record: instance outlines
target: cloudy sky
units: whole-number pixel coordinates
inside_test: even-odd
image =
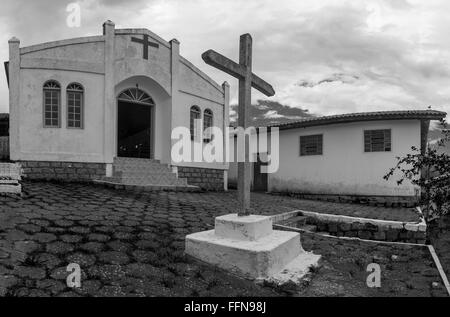
[[[177,38],[181,43],[181,54],[220,83],[227,80],[232,87],[232,101],[236,103],[237,81],[203,63],[200,54],[211,47],[237,61],[239,34],[251,33],[254,43],[254,71],[274,86],[277,95],[270,100],[283,104],[266,115],[276,117],[288,106],[305,110],[318,115],[364,111],[402,109],[425,109],[429,107],[450,112],[450,39],[448,35],[450,28],[450,0],[376,0],[372,1],[318,0],[140,0],[89,0],[77,1],[81,6],[81,27],[69,28],[66,24],[66,6],[73,1],[49,0],[3,0],[0,15],[0,59],[7,60],[7,40],[14,35],[21,40],[21,46],[67,38],[101,34],[101,24],[108,19],[115,22],[117,28],[134,27],[148,28],[167,40]],[[8,111],[8,90],[4,74],[0,79],[0,112]],[[253,98],[255,102],[263,96],[254,91]]]

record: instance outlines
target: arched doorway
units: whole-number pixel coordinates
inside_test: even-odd
[[[135,88],[129,88],[121,92],[118,97],[118,144],[117,155],[121,157],[148,158],[149,159],[153,158],[154,148],[153,144],[154,108],[155,105],[152,97],[142,90],[137,87]]]

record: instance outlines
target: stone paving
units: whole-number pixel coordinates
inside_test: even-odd
[[[237,204],[234,193],[137,193],[108,189],[93,185],[35,182],[23,184],[24,193],[22,198],[12,196],[0,197],[0,296],[250,296],[278,296],[281,292],[230,276],[224,272],[196,262],[184,255],[184,238],[186,234],[212,228],[214,219],[217,215],[235,212]],[[312,202],[256,193],[253,197],[253,207],[265,214],[273,214],[287,211],[304,206],[312,206]],[[71,289],[66,286],[67,268],[68,263],[78,263],[82,269],[82,289]],[[312,250],[320,254],[335,249],[334,242],[316,244],[306,235],[303,241]],[[361,250],[353,246],[341,254],[349,261],[355,257],[360,257]],[[430,297],[430,282],[436,280],[436,271],[424,284],[416,287]],[[335,204],[318,202],[317,209],[325,210]],[[319,285],[302,295],[308,296],[322,287]],[[339,259],[329,265],[339,271]],[[425,263],[423,269],[430,269],[430,263]],[[355,208],[348,206],[348,210]]]
[[[260,287],[250,282],[241,280],[196,263],[184,256],[184,238],[186,234],[206,229],[220,210],[203,203],[193,204],[185,203],[183,199],[189,194],[161,193],[139,194],[112,190],[92,185],[37,183],[25,183],[22,199],[11,196],[0,198],[0,296],[74,296],[78,295],[97,296],[214,296],[239,296],[252,295],[271,296],[276,295],[272,290]],[[66,288],[67,268],[68,263],[79,263],[83,272],[81,289]]]

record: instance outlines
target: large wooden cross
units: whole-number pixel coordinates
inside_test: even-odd
[[[213,50],[208,50],[202,54],[202,59],[208,64],[225,72],[234,77],[239,79],[238,119],[238,125],[246,130],[249,125],[249,120],[251,101],[251,88],[254,88],[268,96],[273,96],[275,92],[272,86],[254,74],[252,72],[252,39],[250,34],[244,34],[240,36],[239,64],[218,53]],[[238,162],[238,197],[239,205],[238,216],[250,215],[250,193],[251,171],[251,164],[249,160],[249,141],[247,137],[245,141],[245,162]]]

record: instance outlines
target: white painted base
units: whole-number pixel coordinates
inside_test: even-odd
[[[215,218],[215,234],[224,238],[239,240],[249,240],[253,241],[271,234],[272,232],[272,221],[270,217],[258,215],[240,216],[236,214],[227,214],[229,215],[220,216]]]
[[[22,188],[20,184],[18,185],[0,184],[0,193],[8,193],[19,194],[22,192]]]
[[[216,218],[216,229],[197,233],[186,236],[186,253],[204,262],[214,265],[243,277],[257,280],[266,279],[283,283],[283,281],[292,281],[297,282],[309,271],[309,267],[317,265],[320,256],[305,252],[301,247],[300,234],[296,232],[272,230],[272,222],[270,217],[253,215],[242,217],[233,214]]]
[[[282,271],[274,275],[267,279],[268,282],[274,283],[278,285],[282,285],[289,282],[292,282],[296,284],[299,284],[304,276],[309,273],[311,267],[317,267],[321,256],[314,254],[311,252],[303,252],[299,255],[287,265],[285,267]]]

